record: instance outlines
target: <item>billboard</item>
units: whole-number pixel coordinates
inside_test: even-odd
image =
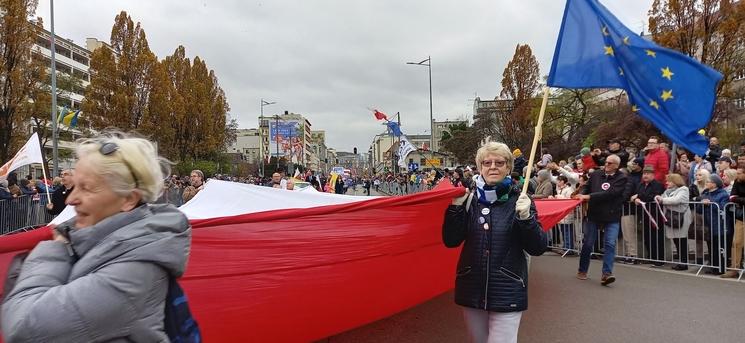
[[[279,158],[283,157],[289,160],[293,163],[302,163],[304,154],[304,130],[301,122],[297,121],[285,120],[287,121],[270,121],[269,126],[269,143],[270,155]]]

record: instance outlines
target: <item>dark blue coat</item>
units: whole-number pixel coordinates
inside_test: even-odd
[[[722,188],[718,188],[713,191],[706,190],[702,193],[701,198],[702,200],[706,199],[710,200],[712,204],[697,204],[696,209],[698,213],[702,213],[704,225],[710,229],[712,235],[717,236],[725,233],[726,229],[725,222],[723,219],[722,215],[729,200],[729,194]],[[717,204],[718,206],[712,205]]]
[[[527,310],[527,297],[528,273],[525,252],[535,256],[541,255],[547,249],[547,237],[537,219],[535,205],[531,203],[531,215],[526,221],[516,218],[515,205],[520,192],[514,188],[506,202],[502,203],[497,202],[488,206],[479,203],[475,195],[467,212],[465,204],[461,206],[449,206],[446,212],[442,230],[444,244],[448,247],[457,247],[463,244],[456,271],[455,294],[455,301],[458,305],[496,312],[512,312]],[[487,231],[484,226],[480,221],[481,216],[490,225]],[[486,215],[481,214],[484,208],[489,208],[490,213]]]

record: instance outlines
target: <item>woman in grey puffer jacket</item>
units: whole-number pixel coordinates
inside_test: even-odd
[[[2,332],[6,342],[168,342],[164,329],[164,307],[170,276],[179,277],[184,273],[191,242],[191,229],[185,216],[173,206],[148,204],[157,199],[163,187],[164,161],[158,157],[154,147],[148,140],[126,137],[120,134],[81,141],[76,151],[78,159],[74,176],[75,186],[66,203],[75,207],[77,216],[55,228],[53,240],[40,242],[25,259],[16,282],[2,306]]]

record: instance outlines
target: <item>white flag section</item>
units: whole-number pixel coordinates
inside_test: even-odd
[[[406,158],[408,154],[412,152],[418,150],[408,140],[403,134],[400,138],[400,142],[398,152],[399,158],[398,165],[403,168],[407,168]]]
[[[0,177],[5,177],[14,170],[22,166],[34,163],[43,163],[43,159],[37,133],[34,133],[22,148],[16,153],[14,157],[0,168]]]
[[[291,191],[268,187],[232,182],[216,180],[209,180],[205,185],[204,189],[198,193],[189,202],[178,208],[190,219],[200,219],[221,217],[292,208],[308,208],[365,201],[377,198],[379,196],[360,196],[342,195],[309,191]],[[57,225],[76,216],[73,206],[67,206],[50,224]]]

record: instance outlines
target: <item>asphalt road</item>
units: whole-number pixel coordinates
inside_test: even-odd
[[[563,258],[549,253],[533,259],[530,273],[529,308],[523,316],[519,334],[519,342],[604,342],[673,342],[677,343],[696,342],[745,342],[745,282],[694,276],[691,272],[670,272],[651,268],[647,265],[636,266],[618,265],[614,271],[618,279],[609,287],[600,286],[599,281],[601,261],[593,260],[590,270],[590,280],[580,281],[575,278],[578,259],[574,257]],[[468,338],[460,309],[452,300],[452,291],[393,316],[321,341],[326,342],[467,342]]]

